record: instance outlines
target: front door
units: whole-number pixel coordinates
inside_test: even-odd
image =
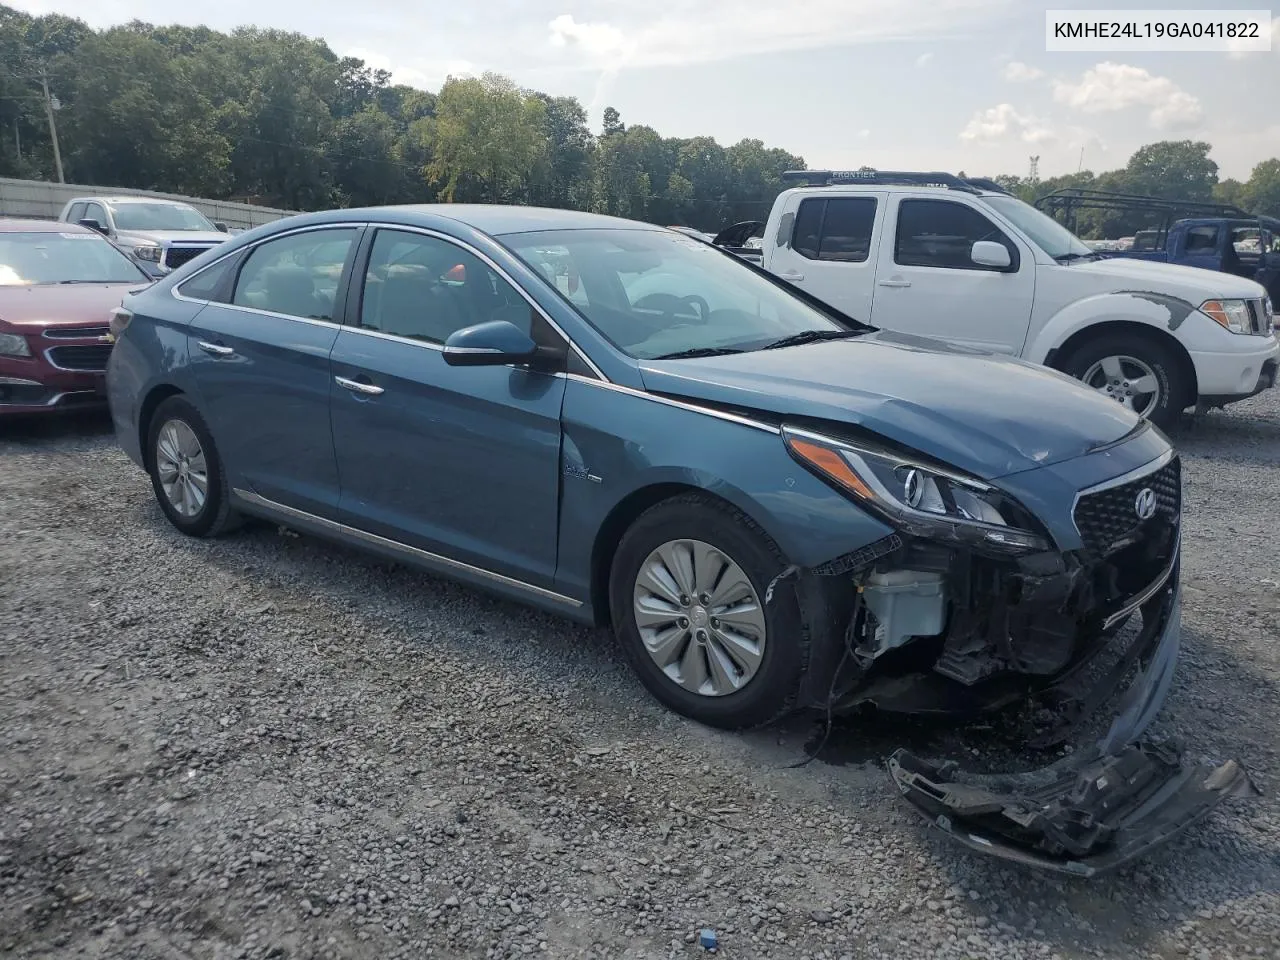
[[[1019,354],[1026,339],[1034,300],[1036,267],[1032,251],[1016,240],[980,211],[958,200],[891,196],[886,213],[890,227],[879,248],[871,323],[885,329],[932,337],[996,353]],[[972,245],[981,240],[1000,242],[1009,251],[1012,264],[1004,269],[974,264],[971,255]]]
[[[345,286],[360,229],[348,226],[290,233],[258,244],[242,260],[225,302],[212,301],[196,315],[189,328],[188,353],[204,413],[224,459],[233,486],[242,485],[263,498],[331,518],[337,509],[338,485],[329,416],[331,378],[329,354],[338,336],[335,307]]]
[[[491,320],[508,319],[540,339],[553,333],[533,328],[534,311],[524,296],[479,257],[438,235],[380,227],[374,236],[361,275],[364,289],[333,349],[332,408],[334,438],[342,488],[341,508],[346,524],[493,572],[548,588],[553,582],[557,555],[561,408],[566,382],[563,376],[515,366],[451,367],[443,360],[442,344],[457,329]]]

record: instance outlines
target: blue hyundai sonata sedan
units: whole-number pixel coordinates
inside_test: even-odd
[[[968,715],[1052,695],[1062,722],[1040,734],[1045,744],[1061,738],[1137,672],[1110,732],[1052,780],[965,783],[963,773],[899,751],[888,762],[896,785],[922,811],[973,847],[1076,872],[1097,872],[1135,855],[1248,782],[1239,767],[1189,767],[1141,738],[1168,690],[1179,643],[1180,465],[1160,431],[1068,378],[1037,366],[873,329],[697,238],[652,225],[562,210],[450,205],[347,210],[293,217],[235,237],[128,300],[114,318],[108,393],[120,444],[151,479],[161,510],[183,534],[213,537],[254,516],[365,549],[611,630],[646,688],[673,711],[731,729],[763,724],[799,708],[841,712],[869,704],[888,712]]]

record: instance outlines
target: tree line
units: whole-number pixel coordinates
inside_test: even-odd
[[[0,4],[0,176],[54,180],[57,172],[48,116],[56,124],[65,181],[150,189],[202,197],[256,202],[298,210],[430,201],[526,203],[582,209],[656,222],[712,229],[740,220],[763,218],[780,189],[783,170],[805,168],[804,158],[749,138],[725,148],[711,137],[672,138],[646,125],[627,125],[614,108],[605,109],[602,129],[593,132],[579,100],[522,88],[500,74],[448,79],[436,94],[392,82],[390,73],[333,52],[324,41],[282,31],[242,28],[226,34],[203,27],[159,26],[139,22],[97,31],[76,19],[56,14],[34,17]],[[1214,198],[1280,216],[1280,158],[1259,163],[1249,181],[1220,180],[1207,143],[1182,141],[1151,144],[1139,150],[1122,170],[1032,182],[1010,175],[995,178],[1027,200],[1061,186],[1081,185],[1189,200]],[[1080,232],[1106,237],[1132,231],[1124,218],[1081,217]]]

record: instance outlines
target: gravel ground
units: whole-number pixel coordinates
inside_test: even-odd
[[[840,724],[814,762],[796,767],[816,729],[805,719],[746,736],[709,731],[664,712],[647,697],[602,635],[403,568],[261,525],[215,543],[182,538],[162,519],[145,478],[120,453],[102,419],[0,428],[0,957],[132,958],[671,957],[697,956],[696,931],[715,927],[724,957],[1113,957],[1280,957],[1280,807],[1272,787],[1279,777],[1280,565],[1274,546],[1276,494],[1280,489],[1280,391],[1193,424],[1178,438],[1186,456],[1185,656],[1161,726],[1185,738],[1193,756],[1242,759],[1267,796],[1235,802],[1139,865],[1102,881],[1060,881],[974,857],[927,829],[894,793],[878,762],[895,743],[927,752],[944,739],[981,756],[991,733],[890,729],[867,720]],[[1011,764],[1039,765],[1045,756],[1011,756]]]

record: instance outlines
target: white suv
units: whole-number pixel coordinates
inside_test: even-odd
[[[787,175],[827,185],[790,188],[778,196],[763,232],[763,268],[844,312],[879,327],[931,337],[1052,366],[1075,377],[1167,428],[1188,405],[1202,410],[1243,399],[1275,385],[1280,348],[1273,334],[1273,308],[1262,285],[1230,274],[1137,260],[1101,258],[1062,225],[988,181],[962,180],[945,174],[803,171]]]

